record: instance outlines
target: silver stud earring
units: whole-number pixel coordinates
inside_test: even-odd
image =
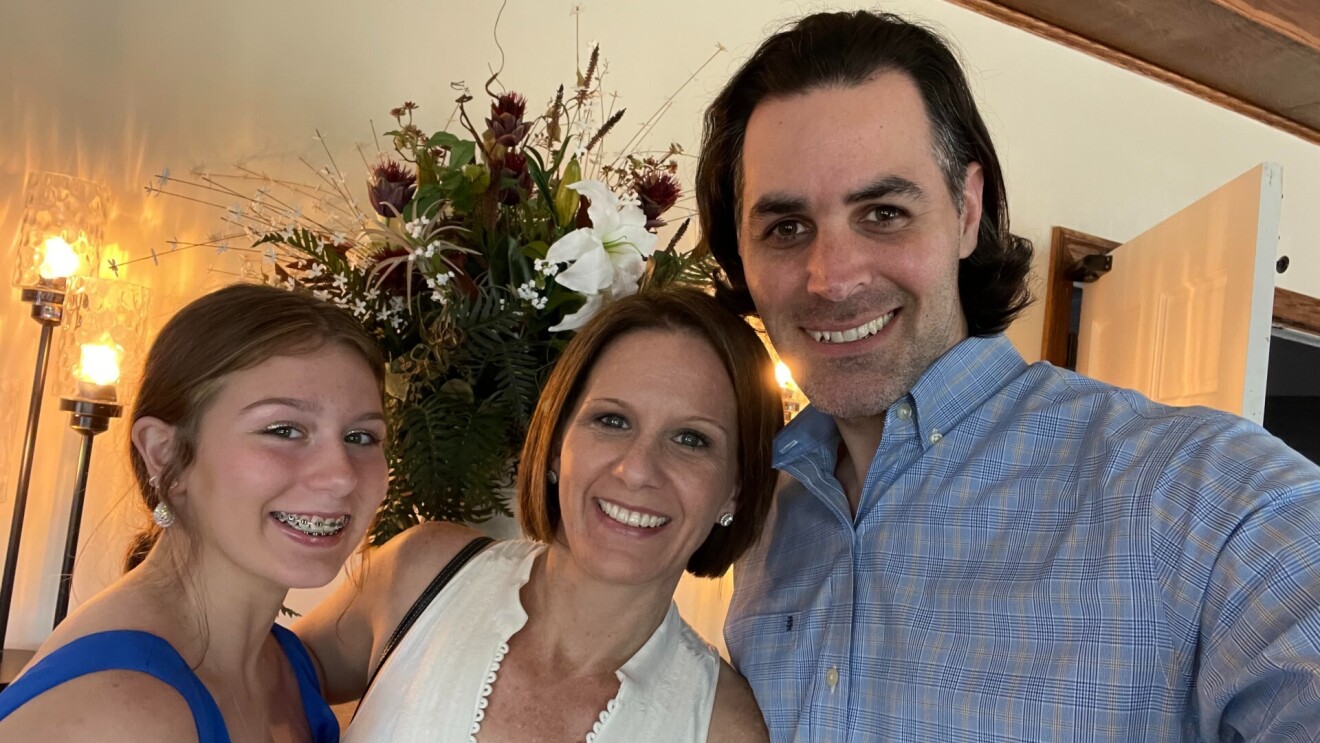
[[[547,479],[550,485],[557,485],[558,481],[557,473],[553,470],[548,470],[547,475]]]
[[[162,529],[167,529],[176,523],[176,516],[165,501],[161,501],[154,509],[152,513],[152,519],[155,524]]]
[[[727,527],[731,525],[734,519],[733,514],[726,511],[725,513],[721,514],[718,520],[719,526]]]

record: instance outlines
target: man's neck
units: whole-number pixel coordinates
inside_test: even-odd
[[[883,435],[885,419],[885,412],[875,416],[847,419],[835,419],[840,435],[840,442],[836,460],[835,475],[842,486],[848,501],[851,515],[855,517],[859,507],[863,485]]]

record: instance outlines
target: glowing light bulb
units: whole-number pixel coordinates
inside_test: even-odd
[[[790,370],[784,362],[778,361],[775,367],[775,374],[777,382],[782,389],[787,389],[791,386],[796,386],[791,374]]]
[[[40,277],[47,280],[67,278],[77,272],[80,261],[79,257],[73,248],[61,237],[52,237],[45,240],[43,259],[38,269]]]
[[[73,371],[77,379],[77,396],[82,399],[109,402],[116,401],[116,391],[114,385],[120,376],[120,360],[123,350],[108,334],[103,334],[101,342],[81,344],[80,349],[80,361]]]
[[[107,385],[115,383],[120,376],[119,359],[119,353],[117,348],[110,344],[82,344],[81,349],[81,358],[79,366],[79,377],[98,385]]]

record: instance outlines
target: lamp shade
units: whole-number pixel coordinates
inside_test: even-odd
[[[78,277],[71,282],[65,304],[65,322],[60,334],[60,346],[57,359],[58,390],[72,392],[80,381],[111,385],[120,379],[135,380],[143,357],[146,340],[150,290],[146,287],[119,279]],[[108,371],[110,356],[114,356],[116,379],[101,379]]]
[[[109,218],[110,191],[103,185],[64,174],[38,172],[29,174],[26,180],[24,210],[16,237],[13,285],[17,287],[30,287],[76,275],[93,276],[97,274],[104,229]]]

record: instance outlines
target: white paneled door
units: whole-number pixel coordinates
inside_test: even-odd
[[[1077,371],[1118,386],[1135,389],[1158,401],[1174,405],[1203,405],[1231,412],[1260,423],[1263,417],[1274,289],[1274,271],[1282,197],[1281,166],[1266,163],[1251,170],[1114,250],[1112,271],[1084,288],[1078,343]]]

